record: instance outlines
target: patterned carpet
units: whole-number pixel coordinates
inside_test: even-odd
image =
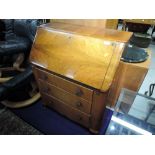
[[[24,121],[18,117],[13,113],[9,110],[5,108],[0,108],[0,135],[41,135],[42,133]]]

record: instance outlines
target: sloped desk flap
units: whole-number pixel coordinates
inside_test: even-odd
[[[100,90],[104,92],[108,90],[111,84],[116,70],[119,63],[122,52],[124,48],[124,40],[120,43],[120,38],[114,42],[114,38],[123,32],[112,30],[113,31],[107,30],[98,30],[93,28],[76,26],[74,25],[58,23],[53,23],[55,24],[50,24],[44,25],[38,28],[34,43],[31,51],[30,58],[31,63],[39,66],[43,68],[56,73],[84,84]],[[124,32],[128,35],[128,40],[132,33]],[[100,34],[106,34],[105,37]]]

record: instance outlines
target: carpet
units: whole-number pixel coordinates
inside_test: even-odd
[[[0,115],[0,134],[5,134],[12,135],[10,134],[19,135],[38,135],[42,134],[51,135],[93,135],[88,129],[74,122],[50,108],[43,106],[42,100],[40,100],[30,106],[22,108],[16,109],[7,109],[3,111]],[[99,132],[100,135],[104,135],[107,127],[111,118],[113,112],[111,110],[107,109],[106,108],[105,114],[104,112],[102,126]]]
[[[0,109],[0,135],[41,135],[42,133],[24,121],[18,117],[12,112],[8,109],[6,108],[2,108],[4,109]]]

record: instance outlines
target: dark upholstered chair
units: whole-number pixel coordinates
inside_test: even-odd
[[[147,34],[148,31],[151,25],[147,24],[134,23],[126,22],[125,29],[129,29],[127,30],[130,31],[134,33],[130,40],[130,44],[131,44],[138,47],[143,48],[147,48],[149,45],[151,41],[151,36]],[[142,35],[139,35],[140,34]]]
[[[0,41],[0,59],[1,57],[0,64],[1,71],[6,69],[7,70],[20,70],[20,65],[22,65],[23,61],[28,57],[31,46],[36,29],[38,20],[15,20],[9,19],[11,20],[3,20],[5,27],[4,33],[3,31],[4,36],[3,40]],[[2,68],[3,66],[3,70]]]
[[[130,22],[126,22],[125,29],[129,29],[127,30],[135,33],[139,33],[146,34],[151,25],[147,24],[134,23]]]
[[[37,86],[35,83],[35,79],[34,79],[32,71],[31,66],[30,66],[26,68],[25,71],[18,74],[11,79],[5,82],[0,84],[0,103],[1,103],[7,107],[12,108],[19,108],[24,107],[30,105],[36,101],[40,98],[40,94],[38,91]]]
[[[39,99],[40,95],[38,92],[37,86],[34,79],[32,71],[30,64],[29,66],[28,58],[33,40],[34,39],[37,27],[40,23],[40,20],[30,19],[20,19],[12,20],[14,19],[11,19],[7,20],[1,20],[0,22],[3,27],[3,31],[1,31],[0,50],[0,99],[1,103],[8,107],[15,108],[23,107],[31,104],[38,99]]]
[[[141,48],[148,48],[149,44],[150,46],[151,40],[151,36],[148,35],[143,37],[144,36],[136,36],[134,33],[130,40],[130,44]]]

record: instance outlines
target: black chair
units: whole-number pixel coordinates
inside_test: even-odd
[[[3,40],[4,40],[4,33],[3,32],[5,28],[4,21],[3,23],[0,19],[0,41]]]
[[[4,34],[3,40],[0,41],[0,84],[0,99],[1,103],[8,107],[13,108],[18,108],[26,106],[31,104],[40,98],[40,94],[38,93],[38,89],[33,76],[32,70],[30,64],[29,66],[28,58],[33,40],[36,32],[37,26],[41,24],[41,20],[29,19],[17,19],[15,20],[12,19],[8,20],[1,20],[1,21],[5,26],[4,31],[1,33]]]
[[[15,76],[11,79],[6,82],[1,84],[0,87],[0,102],[7,107],[12,108],[19,108],[31,105],[33,103],[39,99],[40,98],[40,94],[37,87],[32,71],[31,66],[30,66],[26,68],[25,71]]]
[[[21,65],[23,64],[24,60],[26,60],[29,54],[29,52],[31,48],[32,43],[35,33],[38,22],[37,20],[14,20],[10,19],[12,20],[4,20],[5,27],[5,31],[2,33],[5,35],[4,40],[0,41],[0,58],[1,58],[0,62],[1,76],[3,71],[14,70],[23,71],[23,69],[20,69]]]
[[[147,24],[135,23],[130,22],[126,22],[125,25],[125,30],[129,29],[128,30],[128,31],[136,33],[139,33],[146,34],[151,25]]]
[[[151,36],[147,34],[148,31],[151,26],[152,25],[146,24],[134,23],[126,22],[125,28],[126,29],[124,30],[129,29],[127,30],[134,33],[130,40],[130,44],[134,46],[136,46],[142,48],[146,48],[150,45],[151,41]]]
[[[130,40],[130,44],[134,46],[136,46],[142,48],[148,48],[149,44],[150,46],[151,40],[151,36],[148,35],[142,36],[139,35],[139,36],[135,34],[134,33]]]

